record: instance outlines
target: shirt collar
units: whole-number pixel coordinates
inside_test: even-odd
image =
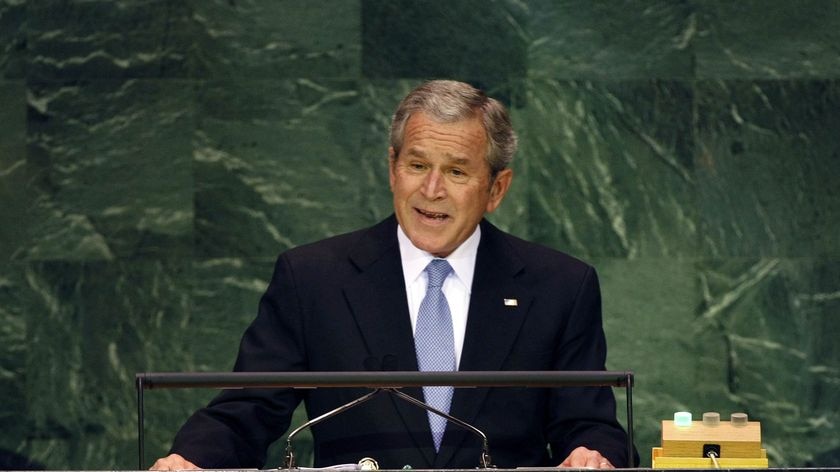
[[[469,294],[471,290],[476,258],[481,234],[480,225],[477,225],[474,231],[458,248],[445,258],[450,264],[456,277],[462,282]],[[406,285],[410,285],[420,277],[428,264],[437,257],[414,246],[402,228],[398,225],[398,237],[402,266]]]

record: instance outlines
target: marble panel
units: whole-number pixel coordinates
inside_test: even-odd
[[[609,370],[634,370],[635,384],[633,392],[634,426],[634,441],[640,455],[640,467],[651,467],[651,448],[660,444],[661,420],[671,418],[674,411],[702,408],[690,385],[698,377],[695,359],[696,347],[690,335],[696,318],[696,311],[702,300],[699,288],[695,261],[664,258],[641,258],[637,260],[596,258],[591,261],[598,271],[601,284],[604,327],[609,346],[607,364]],[[619,419],[626,425],[626,398],[624,389],[615,389]]]
[[[8,0],[0,0],[0,79],[22,79],[26,73],[26,63],[27,41],[26,34],[27,12],[27,5],[26,1]]]
[[[187,77],[193,75],[197,43],[193,14],[185,2],[174,2],[167,0],[42,0],[26,2],[28,68],[27,77],[36,80],[107,78]]]
[[[804,0],[793,2],[782,0],[752,0],[733,2],[722,0],[709,1],[696,1],[698,30],[695,41],[696,61],[696,74],[698,78],[722,79],[779,79],[802,78],[840,78],[840,50],[836,47],[840,40],[840,0]]]
[[[26,374],[27,370],[26,355],[30,348],[27,342],[27,309],[31,304],[30,293],[24,289],[27,285],[23,263],[2,263],[0,267],[0,374],[0,399],[0,432],[0,467],[12,470],[12,451],[16,451],[27,432],[27,425],[20,413],[26,410],[27,404]]]
[[[379,79],[360,81],[360,94],[364,120],[360,143],[361,149],[360,153],[365,185],[367,191],[363,197],[362,207],[366,213],[371,216],[372,221],[378,221],[393,213],[393,201],[389,186],[388,150],[390,145],[389,133],[392,117],[401,99],[422,82],[418,80]]]
[[[226,258],[197,260],[192,263],[189,296],[190,312],[181,321],[176,334],[154,342],[153,347],[160,351],[161,359],[167,363],[155,368],[159,371],[182,371],[227,372],[233,368],[242,334],[256,315],[259,300],[268,284],[274,267],[274,258]],[[166,454],[177,431],[187,418],[218,392],[211,389],[189,390],[151,390],[146,392],[146,446],[145,465],[150,465],[157,458]],[[311,434],[302,434],[295,442],[296,452],[303,464],[311,463]],[[277,443],[272,449],[266,467],[278,467],[282,462],[284,444]],[[301,424],[306,414],[301,407],[295,414],[295,424]],[[178,346],[170,346],[168,342],[175,342]]]
[[[368,78],[425,78],[440,77],[483,80],[487,83],[509,77],[525,77],[527,65],[527,45],[525,27],[528,13],[527,4],[510,0],[454,0],[450,2],[402,0],[392,1],[362,0],[362,74]]]
[[[360,155],[360,136],[366,119],[361,113],[358,87],[354,81],[302,80],[210,82],[202,89],[199,101],[200,115],[194,153],[196,188],[196,249],[199,254],[214,257],[241,256],[273,257],[282,250],[368,225],[375,220],[363,203],[367,192],[367,177]]]
[[[191,267],[189,262],[174,260],[136,260],[129,262],[28,262],[10,278],[16,293],[11,308],[24,315],[26,352],[21,360],[25,370],[20,382],[25,403],[18,412],[23,434],[18,435],[15,450],[48,468],[97,469],[108,467],[127,469],[137,467],[136,395],[134,389],[134,374],[139,371],[178,370],[185,352],[195,348],[190,342],[193,329],[188,323],[191,311],[190,293]],[[169,396],[166,408],[172,410],[190,402],[181,394]],[[146,413],[155,418],[158,410],[153,406]]]
[[[216,78],[239,77],[270,79],[281,77],[317,77],[356,78],[360,75],[361,52],[361,24],[359,0],[328,0],[315,3],[292,0],[274,0],[270,1],[250,0],[232,2],[227,0],[190,0],[197,41],[196,69],[199,76]]]
[[[840,262],[836,259],[801,258],[793,259],[732,259],[707,261],[698,265],[700,287],[703,297],[692,332],[697,344],[697,379],[693,387],[706,409],[722,408],[721,414],[743,411],[762,423],[762,439],[772,465],[777,467],[804,466],[836,466],[836,462],[824,462],[840,452],[840,435],[838,431],[840,404],[840,351],[835,343],[840,331],[837,314],[840,308]]]
[[[840,145],[836,137],[840,124],[840,81],[704,81],[697,84],[697,142],[696,155],[703,252],[713,256],[781,256],[798,257],[840,255],[835,235],[840,234],[840,195],[837,184],[840,173]]]
[[[190,319],[181,327],[185,337],[198,342],[188,342],[177,357],[170,359],[172,366],[170,370],[193,371],[231,371],[241,336],[256,314],[258,302],[268,284],[274,265],[274,259],[251,259],[227,258],[196,261],[193,265],[194,278],[191,302],[192,309]],[[210,390],[193,392],[182,392],[176,397],[173,391],[167,391],[168,395],[161,396],[161,391],[150,391],[146,396],[148,405],[156,405],[157,409],[148,414],[146,463],[151,464],[155,459],[166,453],[177,430],[191,413],[205,404],[217,392]],[[311,433],[305,431],[293,442],[300,463],[311,465],[312,447]],[[282,438],[270,449],[266,467],[276,467],[282,464],[285,444]],[[293,418],[293,425],[302,424],[305,419],[305,412],[302,407],[297,409]]]
[[[696,181],[692,160],[693,89],[684,82],[643,81],[633,82],[594,82],[539,79],[530,81],[527,91],[527,106],[519,112],[520,129],[525,129],[519,157],[527,161],[528,175],[530,237],[534,240],[583,257],[606,256],[633,258],[663,256],[689,257],[698,253],[695,202]]]
[[[504,103],[508,110],[514,130],[517,134],[519,145],[517,152],[510,167],[513,171],[514,177],[508,192],[500,207],[493,213],[486,218],[500,228],[521,238],[530,239],[530,189],[532,184],[530,176],[531,164],[531,156],[524,152],[524,143],[531,139],[531,131],[527,125],[527,96],[529,81],[525,79],[511,79],[484,89],[488,95]]]
[[[599,258],[594,261],[601,274],[605,329],[610,345],[608,368],[635,370],[634,404],[636,444],[642,457],[642,466],[650,466],[650,448],[659,444],[660,420],[671,418],[674,411],[689,411],[698,417],[705,411],[719,411],[724,419],[732,413],[743,411],[762,424],[762,439],[773,467],[832,466],[840,445],[837,432],[839,398],[837,387],[840,370],[840,353],[834,341],[840,329],[836,314],[840,308],[839,260],[802,259],[741,259],[678,261],[669,258],[632,260]],[[620,418],[624,417],[623,392],[617,391]]]
[[[273,255],[261,258],[196,259],[193,264],[192,313],[189,324],[196,333],[196,339],[204,340],[201,344],[190,346],[190,358],[178,363],[187,371],[229,371],[233,368],[241,337],[247,327],[256,316],[259,301],[266,289],[273,273],[275,260]]]
[[[191,150],[193,90],[190,83],[152,80],[118,80],[68,83],[34,83],[29,86],[28,147],[27,163],[34,178],[32,198],[34,219],[30,240],[14,251],[17,256],[29,259],[59,259],[88,260],[145,255],[188,254],[192,251],[193,195]]]
[[[660,78],[668,79],[691,78],[694,72],[694,41],[698,26],[693,3],[655,0],[608,2],[595,2],[584,0],[533,0],[526,3],[528,10],[528,76],[570,79],[613,80]]]
[[[10,81],[0,80],[0,143],[0,261],[8,261],[11,257],[14,249],[27,239],[28,217],[30,204],[27,194],[26,139],[26,89],[24,81]]]

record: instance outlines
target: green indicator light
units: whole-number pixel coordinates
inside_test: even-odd
[[[674,422],[675,426],[680,427],[690,427],[692,424],[692,414],[689,412],[682,411],[680,412],[674,412]]]

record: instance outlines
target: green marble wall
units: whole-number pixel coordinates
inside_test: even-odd
[[[278,251],[372,223],[390,213],[385,157],[387,123],[396,101],[423,78],[452,77],[473,81],[509,103],[522,139],[513,190],[494,221],[513,232],[594,262],[602,275],[610,368],[636,370],[635,410],[638,445],[646,466],[662,420],[676,410],[746,412],[763,423],[765,445],[774,466],[840,465],[840,217],[840,0],[667,1],[501,0],[410,1],[336,0],[313,2],[285,0],[0,0],[0,468],[136,468],[135,371],[229,370],[241,332],[252,317]],[[152,391],[147,394],[147,464],[165,450],[176,428],[212,391]]]

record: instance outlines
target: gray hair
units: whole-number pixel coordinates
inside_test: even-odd
[[[489,145],[486,159],[493,177],[510,165],[517,147],[517,137],[513,129],[506,108],[498,101],[489,97],[479,90],[466,83],[448,80],[433,80],[425,83],[414,89],[402,100],[393,116],[390,132],[390,144],[394,151],[395,156],[399,155],[403,142],[406,123],[414,113],[421,112],[428,114],[435,120],[444,123],[450,123],[479,116],[486,132]]]

